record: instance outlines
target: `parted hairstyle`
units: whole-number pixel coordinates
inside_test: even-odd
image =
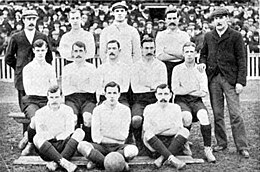
[[[167,15],[171,13],[177,13],[177,17],[179,17],[179,11],[178,13],[177,9],[169,9],[171,10],[166,10],[165,14],[165,18],[167,18]]]
[[[157,86],[155,91],[156,93],[158,89],[163,89],[168,88],[170,90],[167,84],[163,83],[165,84],[161,84]]]
[[[192,42],[186,42],[183,46],[182,50],[184,51],[184,48],[187,47],[191,46],[196,48],[196,44]]]
[[[143,47],[143,44],[147,42],[154,42],[154,39],[150,37],[144,37],[146,38],[142,39],[141,43],[141,47]]]
[[[42,47],[44,44],[46,48],[47,46],[46,40],[45,42],[43,39],[36,39],[38,40],[34,41],[33,46],[33,48],[38,47]]]
[[[81,42],[82,41],[78,41],[74,43],[73,42],[72,49],[73,50],[74,50],[74,46],[76,46],[82,48],[83,47],[86,52],[86,47],[85,43]]]
[[[108,44],[115,43],[117,44],[119,50],[120,48],[120,43],[116,40],[111,40],[107,42],[107,47],[108,45]]]
[[[108,87],[117,87],[118,89],[119,94],[120,92],[120,88],[119,84],[115,83],[117,82],[112,81],[108,83],[105,85],[104,91],[106,92]]]
[[[60,95],[62,95],[62,91],[60,87],[57,85],[52,85],[54,86],[50,86],[47,92],[47,97],[49,94],[50,93],[56,93],[59,89],[60,91]]]

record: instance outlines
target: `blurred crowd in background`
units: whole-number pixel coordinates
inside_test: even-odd
[[[23,9],[36,9],[39,15],[39,18],[37,22],[37,29],[48,36],[52,46],[52,50],[58,54],[57,48],[62,35],[70,30],[70,25],[68,21],[68,14],[71,9],[80,9],[82,16],[82,22],[81,26],[86,30],[93,33],[95,40],[98,54],[99,40],[99,36],[102,31],[102,29],[110,25],[113,21],[113,17],[111,14],[110,8],[112,4],[106,5],[99,3],[92,4],[91,2],[81,3],[76,2],[70,3],[63,2],[55,3],[51,2],[47,4],[31,3],[27,2],[19,5],[11,2],[0,6],[0,53],[3,54],[8,44],[8,40],[12,34],[17,32],[23,29],[23,25],[21,17]],[[167,4],[167,9],[172,8],[176,8],[181,16],[180,21],[179,28],[187,32],[191,37],[191,41],[195,42],[197,52],[199,52],[202,47],[203,39],[205,33],[213,28],[213,24],[210,15],[216,6],[226,6],[230,12],[230,26],[237,30],[242,34],[249,51],[252,52],[259,53],[259,5],[255,4],[252,6],[236,3],[228,4],[224,2],[217,3],[219,4],[210,3],[201,5],[189,3],[183,4],[176,6],[173,4]],[[141,40],[148,36],[154,38],[159,31],[166,29],[163,15],[159,17],[151,17],[151,9],[140,2],[125,2],[129,7],[127,19],[127,23],[135,27],[139,32]]]

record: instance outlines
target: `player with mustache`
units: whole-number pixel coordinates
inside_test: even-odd
[[[172,96],[170,90],[166,84],[160,84],[156,89],[155,94],[157,102],[146,106],[144,110],[143,137],[144,143],[152,156],[152,152],[157,159],[153,163],[158,167],[162,167],[163,162],[167,161],[171,163],[175,167],[178,169],[182,169],[185,165],[185,163],[176,158],[175,155],[182,153],[183,148],[186,141],[189,136],[189,130],[183,127],[183,117],[180,106],[176,104],[170,103],[168,102]]]
[[[83,129],[86,133],[85,138],[87,141],[91,141],[91,129],[90,131],[91,123],[91,116],[94,109],[96,105],[96,98],[95,94],[97,87],[97,83],[96,68],[93,64],[86,62],[87,56],[87,52],[86,45],[80,41],[76,41],[72,46],[72,58],[73,62],[65,66],[63,70],[62,79],[62,86],[65,97],[65,104],[71,107],[78,118],[77,122],[76,127],[78,127],[82,125]]]
[[[100,105],[105,99],[105,95],[104,88],[106,84],[112,81],[113,81],[119,84],[121,89],[121,94],[119,98],[119,102],[129,107],[129,102],[127,97],[127,93],[129,89],[130,79],[130,72],[125,72],[130,70],[128,65],[124,63],[120,60],[119,56],[121,52],[121,44],[116,40],[111,40],[107,42],[106,51],[106,55],[108,60],[99,67],[97,71],[98,75],[98,81],[97,99]]]
[[[167,68],[168,85],[171,89],[171,77],[173,68],[177,65],[183,63],[184,59],[182,55],[182,48],[185,43],[190,41],[190,36],[185,32],[180,30],[178,26],[179,24],[180,15],[176,9],[172,9],[174,10],[170,10],[166,11],[165,17],[165,21],[167,28],[166,30],[159,32],[158,33],[156,37],[155,44],[156,42],[156,57],[160,60],[164,62]]]
[[[131,74],[131,84],[133,92],[132,118],[130,132],[133,132],[136,142],[141,154],[142,154],[143,143],[141,139],[142,128],[143,118],[143,111],[145,107],[149,104],[154,103],[157,101],[154,93],[157,86],[162,83],[167,83],[167,72],[165,64],[159,60],[155,58],[155,44],[153,38],[144,38],[141,43],[142,49],[142,58],[135,63],[132,67]]]

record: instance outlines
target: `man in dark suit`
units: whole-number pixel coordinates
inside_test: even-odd
[[[23,19],[22,18],[24,25],[24,30],[21,31],[12,35],[8,46],[5,58],[6,65],[7,64],[14,69],[15,73],[15,77],[14,82],[15,86],[18,91],[18,97],[20,109],[23,111],[24,108],[21,99],[25,94],[22,79],[22,71],[23,67],[29,63],[34,58],[34,54],[32,50],[32,45],[35,39],[42,39],[46,41],[47,42],[49,42],[47,36],[37,31],[35,27],[38,16],[37,12],[34,10],[25,10],[22,15]],[[52,53],[50,50],[49,44],[48,47],[48,51],[46,55],[46,61],[51,64],[52,58]]]
[[[239,95],[243,90],[243,88],[246,84],[246,53],[242,35],[228,26],[229,14],[228,10],[222,7],[216,9],[212,14],[215,25],[215,29],[205,34],[205,38],[202,49],[201,49],[199,70],[204,70],[206,67],[206,72],[208,77],[210,97],[211,104],[214,116],[215,132],[215,136],[217,141],[217,145],[213,149],[215,152],[223,150],[227,148],[227,138],[224,119],[224,98],[226,98],[227,104],[229,110],[230,120],[234,142],[239,153],[245,158],[249,158],[248,147],[248,140],[247,140],[244,122],[241,116],[241,112],[239,100]]]
[[[47,36],[37,31],[35,27],[38,16],[37,12],[34,10],[25,10],[22,16],[22,20],[24,24],[24,30],[21,31],[16,33],[11,36],[10,40],[5,57],[5,61],[8,65],[14,69],[15,75],[14,81],[15,87],[18,91],[18,98],[19,104],[21,111],[25,111],[25,107],[22,101],[22,97],[25,96],[24,85],[23,87],[22,71],[24,67],[25,66],[30,62],[31,62],[34,57],[34,54],[32,49],[34,40],[41,39],[42,39],[47,42],[48,50],[46,54],[46,61],[51,64],[52,59],[53,59],[51,50]],[[24,137],[19,144],[19,146],[22,150],[26,143],[26,138],[28,137]],[[28,126],[24,125],[23,131],[26,131]]]

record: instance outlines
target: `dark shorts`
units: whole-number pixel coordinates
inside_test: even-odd
[[[49,141],[56,150],[60,153],[63,151],[67,143],[71,137],[71,135],[69,136],[64,140],[59,140],[53,139],[49,140]],[[52,159],[51,159],[43,154],[44,153],[40,153],[38,149],[34,149],[36,150],[36,154],[37,152],[41,158],[45,161],[52,161]]]
[[[36,111],[41,108],[45,106],[47,104],[48,100],[46,96],[40,96],[30,95],[26,95],[24,96],[23,96],[22,100],[24,107],[23,112],[25,113],[26,117],[30,118],[34,116]]]
[[[197,112],[202,109],[205,109],[207,111],[206,107],[202,101],[202,98],[200,97],[193,96],[189,95],[185,95],[181,96],[176,94],[174,102],[180,106],[182,111],[186,111],[191,112],[193,119],[192,121],[195,122],[199,121],[198,120],[197,116]]]
[[[123,149],[128,145],[126,144],[116,144],[100,143],[102,144],[91,143],[95,149],[96,149],[100,152],[105,156],[111,152],[119,152],[123,151]]]
[[[134,93],[133,96],[133,100],[134,102],[132,108],[132,116],[143,116],[143,112],[144,108],[148,105],[156,102],[157,100],[155,96],[155,93],[153,92],[150,92],[146,93]]]
[[[76,93],[66,96],[65,97],[65,104],[73,108],[74,112],[74,113],[79,114],[83,114],[84,112],[88,112],[92,113],[94,108],[95,108],[97,101],[96,102],[96,97],[94,93]]]

